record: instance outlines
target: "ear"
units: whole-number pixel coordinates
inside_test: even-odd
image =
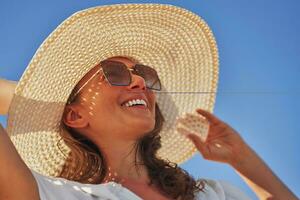
[[[88,118],[85,116],[87,116],[82,108],[78,105],[67,105],[64,112],[63,118],[63,122],[70,127],[75,128],[83,128],[87,126],[88,124]]]

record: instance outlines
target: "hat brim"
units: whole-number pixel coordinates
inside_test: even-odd
[[[162,147],[159,151],[159,156],[172,162],[181,163],[190,158],[197,151],[192,143],[176,131],[175,126],[176,117],[181,116],[188,111],[193,113],[196,108],[202,108],[212,112],[215,101],[218,78],[218,53],[216,43],[210,28],[198,15],[179,7],[161,4],[117,4],[91,8],[76,13],[67,19],[55,29],[41,45],[23,74],[18,84],[9,110],[7,130],[21,156],[29,167],[45,175],[56,176],[60,171],[65,161],[65,156],[57,149],[57,142],[61,139],[58,132],[65,103],[77,82],[92,68],[102,60],[116,55],[130,56],[143,64],[151,66],[156,69],[160,77],[163,89],[157,96],[157,102],[166,120],[161,134],[162,138]],[[63,152],[68,155],[69,149],[66,145]]]

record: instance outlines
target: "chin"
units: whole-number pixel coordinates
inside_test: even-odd
[[[155,121],[153,120],[154,121],[149,121],[141,123],[142,122],[137,123],[136,125],[136,127],[132,121],[130,124],[130,125],[133,129],[134,127],[134,130],[139,130],[138,133],[141,134],[145,135],[147,133],[151,132],[155,127]]]
[[[145,131],[149,132],[153,130],[155,126],[155,122],[146,122],[148,123],[141,124],[141,129],[145,130]]]
[[[146,127],[145,128],[145,132],[149,132],[153,130],[155,127],[155,123],[151,123],[151,125],[149,125]]]

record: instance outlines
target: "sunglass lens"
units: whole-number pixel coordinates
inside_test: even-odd
[[[127,69],[127,68],[124,64],[117,62],[109,61],[108,61],[101,63],[101,64],[105,76],[111,85],[124,86],[129,85],[131,81],[131,77],[130,73]]]
[[[147,88],[155,90],[161,90],[161,84],[158,76],[156,71],[152,68],[148,66],[138,64],[138,65],[135,66],[135,74],[139,75],[139,76],[143,77],[146,83]]]

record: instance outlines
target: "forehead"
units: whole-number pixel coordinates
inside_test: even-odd
[[[133,67],[137,62],[132,59],[124,57],[118,56],[120,57],[113,57],[106,60],[115,61],[121,62],[123,63],[129,68]],[[86,81],[88,81],[91,76],[97,72],[98,69],[99,71],[99,65],[97,65],[94,67],[86,73],[82,79],[77,83],[76,88],[80,88]]]

